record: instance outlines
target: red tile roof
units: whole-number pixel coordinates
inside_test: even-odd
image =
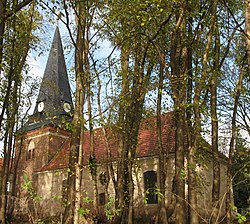
[[[136,157],[142,157],[153,156],[158,154],[157,140],[156,119],[157,118],[153,117],[143,121],[140,127],[138,138],[138,146],[136,152]],[[171,113],[167,113],[162,116],[162,136],[163,148],[165,151],[174,152],[175,146],[175,132],[173,114]],[[67,168],[68,166],[70,147],[70,139],[67,139],[60,150],[48,164],[43,167],[39,171],[46,171]],[[99,128],[94,130],[94,145],[96,158],[98,163],[107,161],[107,152],[104,139],[103,129]],[[114,134],[109,131],[108,136],[108,141],[110,149],[112,156],[111,160],[115,160],[118,155],[117,145],[118,145]],[[84,143],[83,147],[84,155],[84,164],[87,165],[90,154],[90,136],[88,131],[84,131]]]

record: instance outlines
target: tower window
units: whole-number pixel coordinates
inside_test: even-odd
[[[28,148],[26,152],[26,160],[34,159],[35,157],[35,145],[33,141],[31,141],[28,146]]]
[[[34,159],[35,157],[35,149],[31,150],[31,149],[27,151],[26,156],[26,160]]]
[[[31,150],[29,150],[28,153],[28,159],[29,159],[33,158],[31,156]]]
[[[150,204],[157,204],[158,202],[158,198],[156,190],[157,184],[157,175],[156,171],[148,171],[144,173],[144,187],[146,194],[147,203]]]

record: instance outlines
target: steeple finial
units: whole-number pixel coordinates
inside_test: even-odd
[[[57,10],[59,11],[55,14],[57,15],[56,18],[56,26],[58,27],[59,22],[61,14],[60,10]]]

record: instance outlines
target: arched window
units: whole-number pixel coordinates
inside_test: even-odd
[[[33,141],[31,141],[28,146],[28,148],[26,154],[26,160],[34,159],[35,155],[35,145]]]
[[[156,190],[157,186],[157,175],[156,171],[146,171],[148,172],[144,172],[144,187],[146,194],[147,203],[150,204],[157,204],[158,202],[158,198]]]

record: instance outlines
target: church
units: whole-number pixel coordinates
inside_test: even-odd
[[[39,199],[34,206],[35,214],[36,218],[53,217],[61,217],[64,210],[65,186],[67,182],[71,131],[67,128],[67,123],[71,121],[73,110],[73,104],[59,29],[58,26],[55,31],[51,47],[36,103],[34,111],[25,126],[23,136],[17,139],[15,161],[17,164],[17,175],[15,187],[16,200],[14,211],[16,215],[32,213],[27,198],[31,197],[27,189],[27,182],[32,183],[28,187],[32,188],[32,194],[36,195]],[[155,118],[150,118],[142,122],[139,133],[138,142],[138,146],[136,154],[136,167],[134,170],[134,191],[135,211],[138,217],[142,216],[153,217],[156,213],[157,207],[159,200],[157,194],[153,194],[149,189],[156,189],[159,181],[158,174],[158,154],[157,145],[156,122]],[[105,215],[105,206],[110,199],[113,198],[115,193],[113,184],[108,174],[107,163],[111,162],[116,166],[117,150],[116,151],[117,144],[114,137],[109,138],[111,147],[112,161],[108,158],[103,135],[101,129],[98,128],[94,130],[94,141],[97,161],[98,189],[98,206],[104,217]],[[166,195],[169,207],[173,202],[172,188],[175,169],[174,159],[175,155],[175,129],[173,116],[171,112],[162,115],[163,146],[168,151],[167,160]],[[202,181],[199,191],[198,205],[203,212],[202,215],[205,218],[211,214],[212,208],[212,156],[208,149],[204,156],[204,161],[197,168],[197,172]],[[84,134],[84,143],[83,147],[84,155],[84,164],[82,180],[82,195],[90,198],[94,198],[93,183],[88,165],[89,151],[90,146],[89,139],[89,134],[87,129]],[[221,201],[226,190],[226,162],[221,155]]]

